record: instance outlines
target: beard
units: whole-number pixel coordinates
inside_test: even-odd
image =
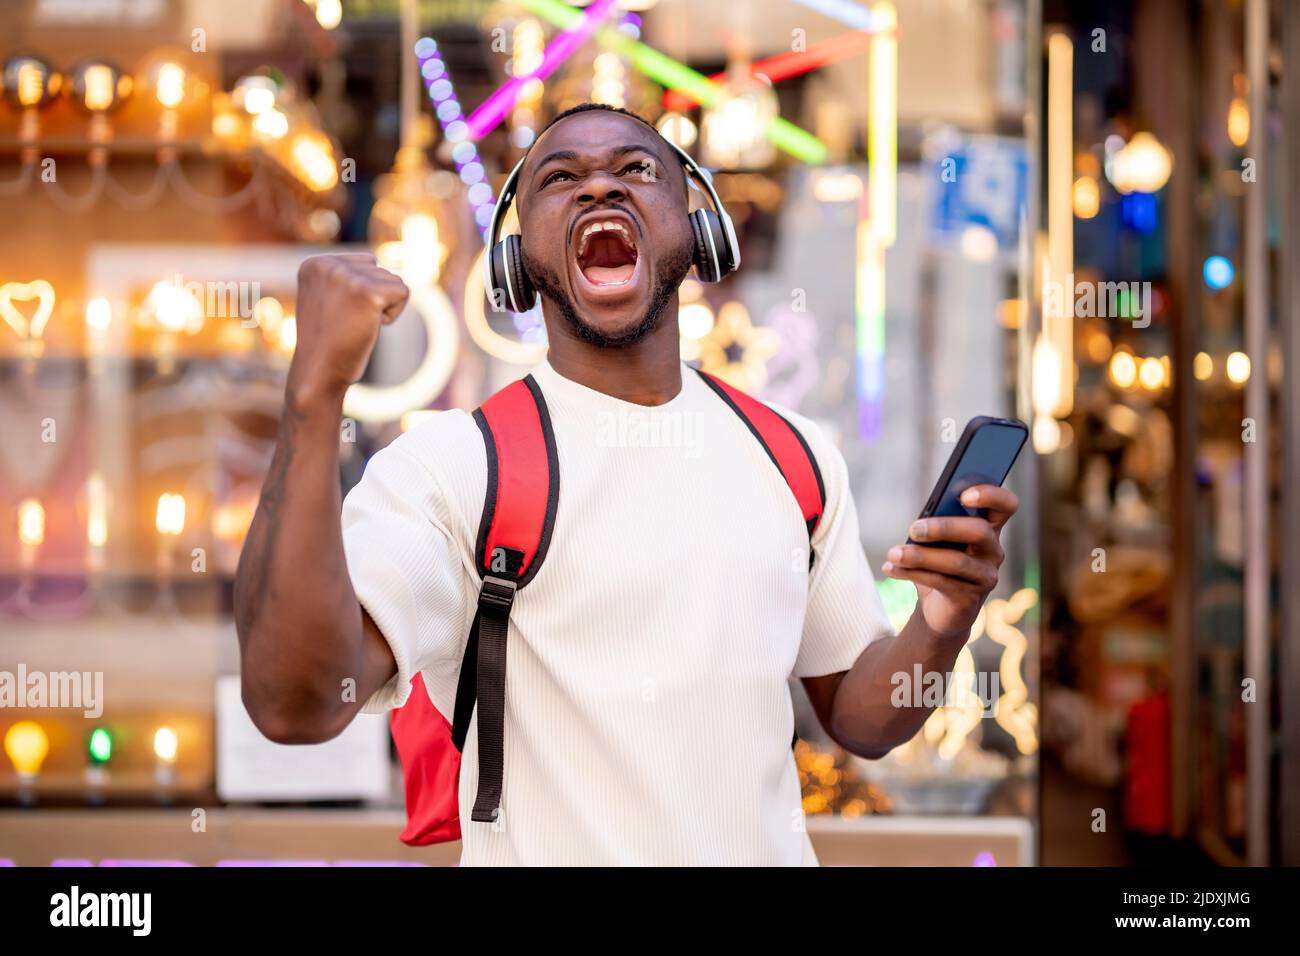
[[[626,347],[639,341],[659,327],[671,297],[689,272],[693,262],[693,251],[690,244],[685,244],[659,260],[656,269],[657,279],[650,303],[639,321],[620,331],[611,333],[599,329],[582,319],[571,300],[561,286],[558,275],[530,258],[521,248],[521,258],[525,273],[539,293],[555,303],[568,326],[580,340],[599,347],[612,348]]]

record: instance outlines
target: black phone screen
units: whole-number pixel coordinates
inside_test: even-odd
[[[937,516],[975,516],[983,513],[981,509],[967,508],[960,503],[959,497],[966,489],[979,484],[1001,485],[1013,464],[1026,437],[1025,429],[993,422],[982,425],[975,431],[960,460],[932,513]]]

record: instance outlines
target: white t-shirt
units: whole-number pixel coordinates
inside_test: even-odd
[[[558,451],[560,479],[554,534],[542,568],[514,601],[508,636],[503,795],[498,825],[470,821],[478,774],[476,725],[470,726],[459,777],[463,865],[817,865],[802,818],[800,785],[790,746],[794,728],[788,679],[845,672],[870,642],[891,632],[863,551],[843,456],[812,422],[783,410],[814,451],[823,476],[828,503],[812,544],[818,556],[810,575],[807,532],[794,497],[773,463],[739,417],[685,365],[681,392],[663,406],[647,407],[623,401],[564,378],[544,362],[533,372],[548,405]],[[487,481],[485,443],[470,414],[457,410],[437,414],[375,455],[343,506],[344,549],[357,596],[392,646],[399,673],[364,705],[369,713],[403,705],[412,675],[422,671],[432,703],[445,715],[452,715],[460,663],[480,588],[473,557]]]

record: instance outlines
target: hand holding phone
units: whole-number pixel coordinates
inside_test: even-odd
[[[918,614],[931,632],[944,640],[966,640],[981,607],[997,583],[999,569],[1004,556],[999,540],[1000,530],[1018,509],[1018,498],[1010,491],[1001,487],[1027,436],[1027,427],[1017,420],[977,417],[969,423],[914,525],[906,544],[892,547],[881,570],[888,577],[912,582],[918,590]]]
[[[957,444],[918,518],[950,516],[973,516],[987,518],[987,508],[971,508],[961,504],[961,495],[969,488],[979,485],[1002,485],[1026,440],[1028,432],[1027,426],[1018,420],[978,416],[969,422]],[[967,548],[965,543],[939,540],[920,542],[909,538],[907,543],[960,550]]]

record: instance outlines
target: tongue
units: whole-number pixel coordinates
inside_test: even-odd
[[[621,283],[630,279],[634,271],[634,264],[624,264],[616,266],[603,266],[591,265],[582,270],[584,276],[595,285]]]

